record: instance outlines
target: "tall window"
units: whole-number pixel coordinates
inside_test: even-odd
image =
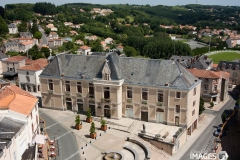
[[[175,111],[176,113],[180,113],[180,105],[176,105]]]
[[[82,93],[82,87],[81,82],[77,82],[77,91],[78,93]]]
[[[89,83],[89,96],[90,98],[94,98],[94,87],[92,83]]]
[[[21,88],[24,90],[26,90],[26,88],[25,84],[21,84]]]
[[[34,135],[34,126],[32,122],[32,132]]]
[[[195,108],[192,112],[192,117],[195,113]]]
[[[181,98],[181,92],[176,92],[176,98]]]
[[[214,85],[214,91],[217,91],[217,85]]]
[[[208,85],[206,84],[204,84],[204,90],[208,90]]]
[[[196,102],[194,99],[193,104],[193,108],[195,106]]]
[[[107,73],[105,73],[104,76],[104,80],[110,80],[110,75]]]
[[[158,90],[158,102],[163,102],[163,90]]]
[[[48,80],[48,84],[49,90],[53,90],[53,80]]]
[[[70,93],[70,81],[65,81],[65,87],[66,91],[69,91]]]
[[[132,87],[127,87],[127,98],[132,98]]]
[[[72,110],[72,99],[70,98],[66,98],[66,106],[67,110]]]
[[[36,121],[38,125],[38,116],[36,116]]]
[[[36,86],[33,85],[33,92],[37,93],[35,92],[38,92],[36,90]]]
[[[27,82],[30,82],[29,72],[27,70],[26,74],[26,78]]]
[[[197,88],[194,88],[193,95],[194,97],[196,94],[196,92]]]
[[[146,88],[142,88],[142,100],[148,100],[148,89]]]
[[[83,111],[83,100],[81,99],[77,99],[77,101],[78,113],[82,113]]]
[[[110,88],[108,87],[104,87],[104,97],[105,99],[109,99],[110,97]]]

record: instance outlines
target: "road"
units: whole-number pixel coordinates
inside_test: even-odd
[[[39,26],[39,30],[42,34],[42,37],[40,41],[41,45],[47,45],[48,43],[48,42],[47,38],[43,29]]]
[[[190,153],[192,149],[199,151],[206,150],[211,151],[213,148],[213,141],[215,138],[213,135],[213,133],[216,129],[217,126],[222,123],[221,115],[225,110],[226,114],[229,109],[233,109],[235,105],[235,102],[238,97],[238,95],[236,94],[231,94],[230,96],[230,100],[218,111],[213,111],[205,110],[205,112],[212,114],[217,115],[205,130],[197,139],[187,151],[181,158],[180,160],[190,160]]]
[[[66,129],[57,122],[41,111],[39,111],[40,115],[41,118],[45,121],[47,130],[46,130],[48,135],[51,140],[55,139],[57,143],[58,144],[56,148],[58,150],[56,159],[53,160],[80,160],[80,156],[78,151],[79,151],[76,138],[74,134],[70,131]]]

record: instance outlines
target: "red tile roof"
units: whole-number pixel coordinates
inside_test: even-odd
[[[218,66],[218,64],[213,64],[212,66],[213,68],[217,68]]]
[[[80,46],[80,49],[86,50],[91,48],[85,45],[82,46]]]
[[[19,62],[27,59],[27,57],[23,56],[14,56],[12,57],[11,57],[5,60],[5,61],[10,62]]]
[[[42,69],[48,65],[48,60],[44,58],[39,58],[41,59],[33,60],[27,59],[26,66],[24,66],[18,69],[21,70],[28,70],[37,71]]]
[[[30,114],[32,110],[35,106],[38,101],[38,99],[29,93],[16,86],[11,84],[10,86],[6,86],[1,89],[0,94],[0,109],[8,109],[21,114],[28,115]]]
[[[215,73],[213,72],[215,71],[203,70],[202,70],[194,68],[192,69],[187,69],[187,70],[197,77],[202,78],[211,78],[215,79],[216,78],[220,78],[220,76]]]

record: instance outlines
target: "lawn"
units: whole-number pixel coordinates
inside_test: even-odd
[[[209,58],[212,58],[214,63],[217,63],[222,60],[231,61],[238,59],[240,59],[240,54],[236,52],[219,52],[219,53],[212,55],[209,56]]]
[[[189,40],[187,39],[179,39],[181,40],[177,40],[184,43],[185,42],[189,42]]]

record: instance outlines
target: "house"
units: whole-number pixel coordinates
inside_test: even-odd
[[[0,133],[0,160],[21,160],[22,156],[26,149],[32,146],[35,146],[34,141],[34,137],[40,132],[39,123],[38,99],[27,92],[12,84],[7,84],[2,86],[0,82],[0,87],[1,85],[0,92]]]
[[[48,37],[50,40],[53,39],[59,39],[59,35],[55,32],[50,32]]]
[[[54,32],[58,31],[58,30],[56,27],[55,28],[53,24],[49,24],[45,26],[47,27],[46,28],[52,29],[50,30]]]
[[[22,56],[15,56],[5,59],[2,60],[2,69],[3,73],[1,74],[5,77],[3,78],[14,78],[17,74],[17,70],[21,67],[25,66],[25,62],[27,58],[28,57]]]
[[[71,32],[70,30],[70,34],[73,35],[78,35],[78,33],[77,32],[72,30]]]
[[[89,107],[94,115],[116,119],[120,119],[123,117],[127,117],[150,122],[161,123],[174,126],[184,126],[187,130],[187,134],[191,134],[197,127],[198,123],[198,118],[201,83],[199,79],[189,72],[181,65],[175,61],[171,60],[148,59],[128,57],[119,56],[115,53],[110,53],[105,56],[89,55],[63,54],[55,56],[51,63],[44,69],[40,76],[40,80],[42,89],[42,103],[45,108],[83,112]]]
[[[123,52],[124,47],[121,45],[119,45],[115,48],[121,52]]]
[[[104,40],[106,44],[112,44],[113,40],[113,39],[109,37]]]
[[[31,32],[19,32],[20,37],[23,38],[33,38],[33,36]]]
[[[12,22],[16,25],[18,25],[22,23],[22,21],[20,20],[15,20]]]
[[[18,27],[13,23],[8,25],[9,33],[10,34],[17,34],[18,32]]]
[[[91,47],[84,45],[82,46],[80,46],[77,52],[77,54],[83,55],[87,55],[91,54]]]
[[[33,60],[31,61],[26,64],[26,66],[21,67],[17,70],[18,74],[19,86],[24,90],[30,92],[34,95],[39,97],[41,96],[40,87],[40,83],[39,76],[42,72],[44,68],[48,65],[48,60],[43,58],[39,58],[41,59]]]
[[[63,40],[61,39],[52,39],[48,41],[48,44],[49,48],[55,48],[59,46],[62,46],[63,44]]]
[[[232,48],[236,46],[236,45],[240,45],[240,35],[231,35],[230,38],[227,39],[226,42],[228,46],[228,48]]]
[[[70,26],[74,24],[71,22],[64,22],[65,27],[66,26]]]
[[[105,41],[101,41],[101,45],[103,48],[106,47],[106,42]]]
[[[84,45],[84,41],[80,40],[76,40],[75,43],[76,44],[80,45]]]
[[[81,25],[79,24],[73,24],[69,26],[72,28],[77,28],[77,29],[81,28]]]
[[[24,52],[25,52],[29,49],[33,47],[35,44],[38,45],[38,41],[37,39],[27,38],[11,38],[13,39],[9,39],[9,41],[3,43],[1,49],[2,47],[2,52],[5,53],[9,51]]]
[[[2,62],[3,60],[8,58],[8,56],[0,51],[0,78],[4,76],[2,74],[3,70],[3,66]]]
[[[97,40],[98,37],[94,35],[92,36],[85,36],[85,39],[90,40],[88,41]]]
[[[202,81],[201,86],[201,95],[205,102],[214,102],[214,104],[218,104],[221,100],[222,101],[226,100],[228,94],[228,90],[229,80],[230,74],[226,72],[220,71],[216,71],[202,70],[194,68],[192,69],[188,69],[189,73],[190,72],[197,77]]]
[[[218,69],[220,69],[220,70],[228,72],[230,74],[229,83],[232,85],[240,85],[240,62],[238,61],[239,62],[224,61],[220,61],[218,64]]]
[[[174,55],[169,59],[174,60],[176,60],[178,62],[183,66],[186,68],[190,68],[188,69],[194,68],[206,70],[211,70],[213,62],[212,63],[212,59],[208,58],[206,55],[198,56],[180,56]]]

